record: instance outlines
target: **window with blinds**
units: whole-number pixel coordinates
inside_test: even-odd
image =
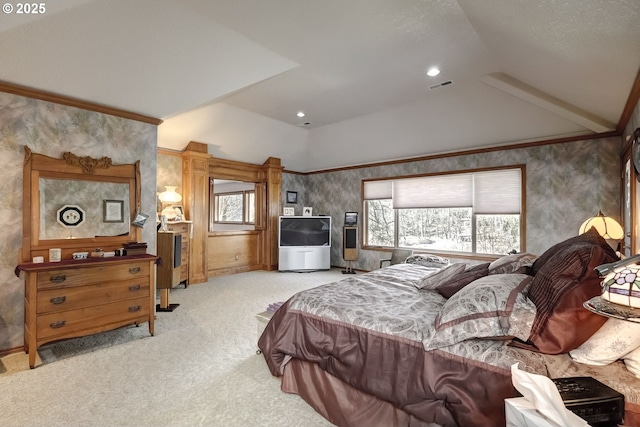
[[[363,181],[364,227],[365,246],[394,247],[406,247],[412,249],[499,255],[514,250],[520,251],[523,231],[522,222],[524,199],[524,165],[501,168],[458,172],[424,176]]]

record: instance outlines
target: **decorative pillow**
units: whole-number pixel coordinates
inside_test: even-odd
[[[606,246],[615,257],[615,252],[611,248],[597,231],[595,227],[592,227],[586,232],[580,235],[575,236],[564,241],[557,243],[548,249],[535,260],[531,268],[531,274],[535,276],[541,268],[550,261],[554,259],[563,249],[576,243],[584,242],[599,246]]]
[[[421,265],[427,267],[434,267],[438,268],[446,266],[450,264],[450,259],[441,257],[435,255],[427,254],[416,254],[408,257],[405,262],[408,263]]]
[[[465,270],[465,263],[455,263],[447,266],[441,269],[434,273],[427,276],[420,281],[415,286],[420,289],[433,289],[443,281],[449,280],[452,277]]]
[[[627,369],[637,377],[640,378],[640,346],[638,348],[624,356],[624,362]]]
[[[527,274],[529,269],[537,258],[537,256],[529,253],[518,253],[516,254],[506,255],[490,263],[489,268],[489,274],[503,274],[522,273]]]
[[[600,366],[607,365],[623,357],[640,346],[640,324],[613,318],[609,318],[600,329],[593,334],[590,338],[577,348],[569,352],[570,356],[576,361],[581,363]]]
[[[451,277],[447,280],[440,283],[436,288],[437,292],[441,294],[444,298],[449,298],[470,283],[489,274],[489,263],[485,263],[483,264],[473,265],[468,267],[463,271]]]
[[[525,295],[533,277],[523,274],[503,274],[501,275],[489,275],[476,280],[462,289],[445,302],[435,320],[433,330],[428,332],[423,342],[426,350],[448,346],[471,338],[522,337],[528,336],[533,321],[535,317],[535,306]]]
[[[529,297],[536,305],[537,313],[528,342],[530,346],[525,348],[547,354],[565,353],[575,349],[583,343],[603,325],[607,318],[586,310],[583,306],[583,302],[601,293],[600,280],[594,269],[601,264],[617,261],[618,257],[608,244],[599,235],[601,242],[596,243],[571,239],[571,243],[565,245],[537,271],[532,282]]]

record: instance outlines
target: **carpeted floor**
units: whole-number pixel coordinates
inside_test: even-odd
[[[0,359],[0,426],[254,426],[285,427],[297,426],[322,427],[332,425],[297,396],[280,392],[280,380],[270,375],[262,355],[256,355],[257,327],[256,314],[265,310],[270,303],[287,300],[294,292],[344,278],[339,269],[332,270],[308,273],[251,272],[210,279],[208,283],[192,285],[186,289],[180,287],[171,291],[170,302],[181,304],[173,313],[157,313],[154,338],[150,336],[146,324],[45,345],[38,350],[40,358],[35,369],[29,370],[25,353],[11,354]]]

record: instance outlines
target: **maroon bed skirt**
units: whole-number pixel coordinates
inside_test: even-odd
[[[437,424],[422,421],[387,402],[354,388],[323,370],[317,364],[296,359],[291,359],[285,367],[281,387],[284,392],[297,394],[319,413],[335,425],[342,427],[438,427]]]

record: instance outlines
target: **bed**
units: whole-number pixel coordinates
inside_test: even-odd
[[[338,426],[484,427],[505,425],[504,399],[515,396],[510,374],[510,366],[517,362],[522,370],[554,377],[591,375],[624,394],[627,406],[626,425],[636,425],[640,398],[640,380],[619,360],[599,367],[576,362],[568,353],[580,347],[606,323],[607,319],[584,309],[581,303],[600,293],[600,281],[593,271],[595,266],[617,260],[615,251],[593,230],[555,245],[539,257],[531,254],[510,254],[493,262],[470,265],[456,263],[440,268],[427,264],[401,263],[294,294],[273,316],[259,340],[258,345],[272,374],[282,378],[282,391],[299,395],[327,419]]]

